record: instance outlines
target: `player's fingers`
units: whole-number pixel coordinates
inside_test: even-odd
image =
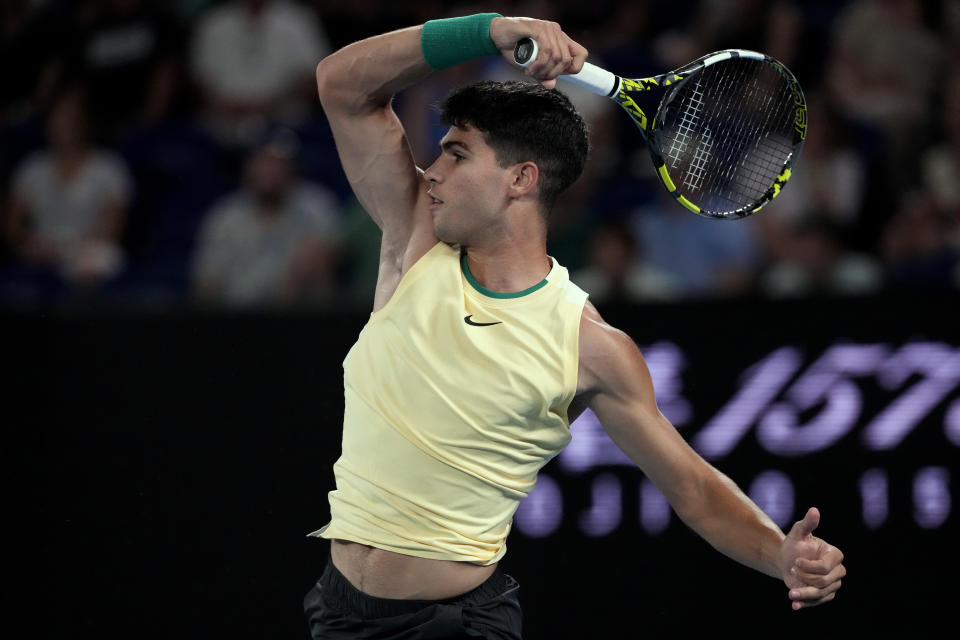
[[[804,584],[822,589],[846,577],[847,571],[842,564],[826,573],[809,573],[798,570],[791,571],[794,577]]]
[[[574,58],[574,53],[571,48],[574,42],[568,35],[558,28],[554,35],[555,41],[555,54],[553,60],[555,66],[550,71],[551,74],[558,75],[571,73],[570,68]]]
[[[811,574],[826,574],[841,566],[844,558],[843,553],[838,549],[832,545],[827,547],[821,556],[816,559],[810,559],[801,557],[796,559],[794,566],[800,572]]]
[[[814,601],[792,601],[792,609],[797,610],[813,607],[832,601],[836,597],[836,593],[832,593],[822,598]]]
[[[552,79],[559,75],[557,69],[563,65],[567,52],[557,32],[551,31],[538,40],[539,52],[536,61],[530,68],[537,79]]]
[[[836,593],[843,584],[839,580],[821,588],[810,586],[790,588],[788,595],[793,604],[794,609],[818,605],[833,599]]]
[[[555,84],[556,74],[552,75],[549,74],[547,63],[543,62],[537,62],[527,67],[524,73],[528,76],[535,79],[548,88],[552,88]],[[539,55],[537,60],[540,60]]]
[[[539,52],[535,63],[529,67],[528,74],[541,81],[552,80],[561,74],[572,73],[570,69],[574,61],[575,52],[573,47],[578,45],[564,33],[557,23],[545,23],[545,30],[537,40]]]
[[[572,61],[572,57],[562,57],[553,66],[548,69],[546,76],[550,78],[555,78],[562,74],[569,73],[569,68]]]
[[[527,76],[535,79],[541,83],[546,89],[552,89],[556,84],[556,74],[550,75],[549,70],[551,65],[549,61],[551,56],[549,51],[545,53],[541,50],[535,62],[526,68],[524,72]]]
[[[547,68],[553,64],[554,51],[552,40],[547,38],[540,38],[536,40],[538,49],[536,58],[525,68],[525,74],[539,80],[547,78],[546,72]]]
[[[812,506],[806,513],[803,519],[795,523],[791,532],[801,537],[811,534],[816,529],[819,524],[820,518],[820,514],[818,509]]]
[[[528,67],[525,74],[539,81],[547,88],[554,88],[556,78],[563,73],[569,65],[571,61],[562,59],[556,61],[551,57],[542,61],[538,55],[538,62]]]
[[[566,73],[571,74],[575,74],[581,71],[588,56],[588,50],[575,41],[571,40],[570,43],[570,52],[572,59],[567,72]]]

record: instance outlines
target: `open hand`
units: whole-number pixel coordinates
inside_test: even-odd
[[[781,545],[780,556],[783,569],[783,579],[789,590],[789,596],[794,610],[819,605],[833,600],[841,584],[841,580],[846,574],[846,570],[842,563],[844,555],[839,549],[812,535],[819,524],[820,514],[816,508],[810,508],[802,520],[795,523]]]

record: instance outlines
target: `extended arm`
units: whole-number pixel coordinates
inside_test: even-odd
[[[580,387],[588,406],[592,409],[612,439],[644,472],[665,495],[680,518],[715,548],[735,560],[770,576],[784,580],[795,609],[832,600],[845,572],[841,551],[811,535],[819,521],[819,512],[813,509],[785,535],[731,480],[708,463],[692,449],[657,408],[650,374],[640,352],[629,337],[606,324],[592,307],[587,307],[581,326],[581,350]]]

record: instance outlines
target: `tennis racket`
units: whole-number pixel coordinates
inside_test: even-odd
[[[759,52],[731,49],[709,54],[673,71],[644,79],[626,79],[587,62],[578,74],[563,75],[558,78],[615,101],[631,116],[646,142],[660,181],[677,202],[691,211],[709,218],[738,219],[754,214],[779,194],[789,179],[802,147],[806,130],[806,99],[795,77],[782,63]],[[537,58],[538,48],[534,40],[526,38],[517,43],[513,57],[519,66],[528,66]],[[653,119],[647,116],[654,103],[652,96],[663,93]]]

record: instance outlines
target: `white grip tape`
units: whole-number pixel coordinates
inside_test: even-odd
[[[560,80],[574,84],[598,95],[605,96],[609,96],[614,92],[617,87],[618,79],[616,75],[608,71],[590,63],[584,63],[582,70],[576,74],[559,76]]]

